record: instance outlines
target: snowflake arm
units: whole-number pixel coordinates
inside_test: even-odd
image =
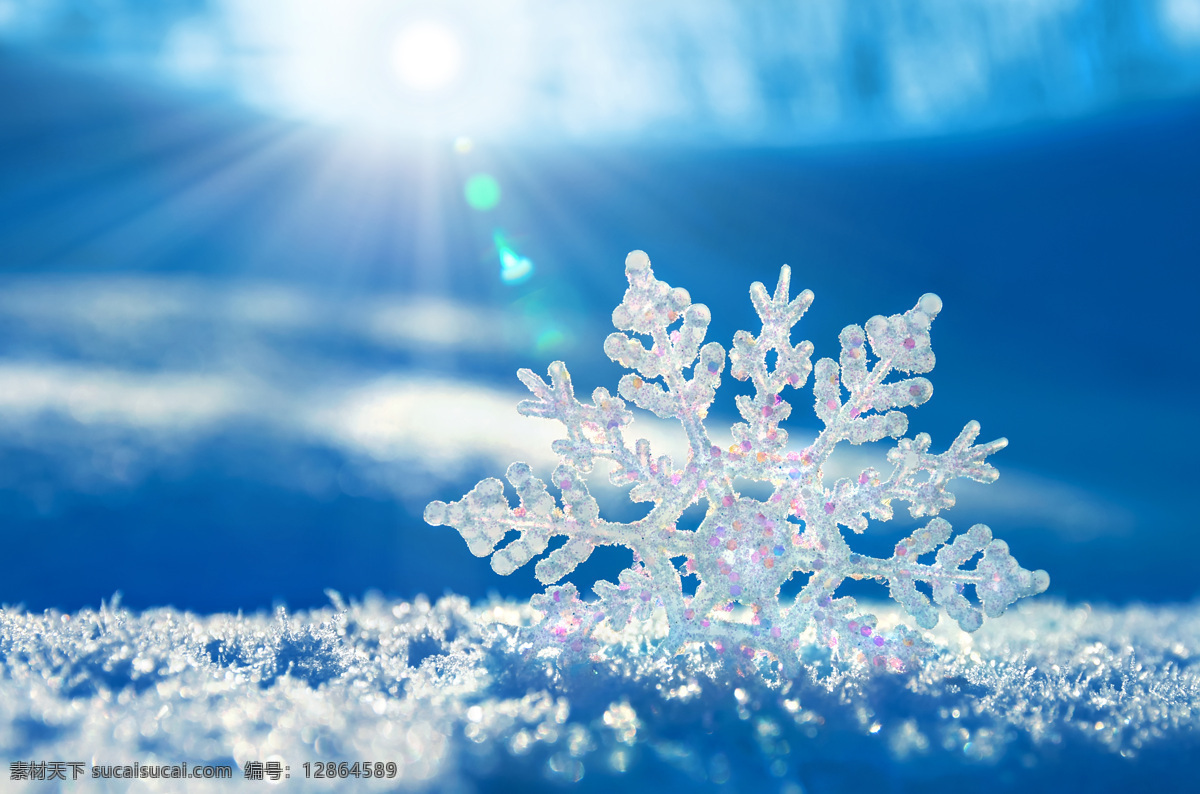
[[[555,361],[549,367],[550,382],[546,383],[529,369],[519,370],[518,376],[536,398],[518,403],[518,412],[527,416],[558,419],[566,428],[569,437],[553,442],[552,448],[566,463],[582,473],[591,472],[596,459],[607,459],[618,464],[611,476],[612,482],[619,486],[635,483],[650,483],[655,480],[648,442],[640,439],[634,451],[630,451],[625,443],[622,428],[633,420],[632,414],[626,409],[624,401],[600,387],[594,391],[592,405],[586,405],[576,400],[569,372],[563,362]],[[631,495],[634,501],[645,501],[651,498],[649,485]]]
[[[744,331],[736,333],[730,355],[731,375],[738,380],[750,380],[755,388],[754,398],[738,395],[735,403],[746,422],[734,425],[735,455],[740,447],[745,468],[752,468],[768,460],[777,461],[782,450],[786,447],[788,434],[777,426],[790,415],[791,406],[779,396],[784,387],[801,388],[807,380],[812,368],[810,359],[813,349],[811,342],[803,341],[794,346],[790,342],[790,332],[813,302],[813,292],[806,290],[789,302],[790,268],[783,266],[774,296],[769,297],[763,284],[755,281],[750,290],[753,305],[762,322],[762,330],[757,339]],[[770,352],[776,353],[775,368],[768,369],[767,357]]]
[[[660,417],[678,419],[688,439],[688,464],[683,471],[670,473],[668,482],[660,480],[653,498],[660,513],[680,512],[698,499],[701,481],[709,484],[700,454],[711,446],[703,421],[715,397],[725,362],[725,350],[715,341],[701,346],[712,315],[704,304],[691,304],[688,293],[655,279],[645,253],[633,252],[625,261],[629,286],[621,303],[613,310],[612,321],[619,330],[605,339],[604,352],[614,361],[634,371],[621,377],[617,392],[626,399]],[[623,331],[648,336],[653,344],[648,350],[641,340]],[[658,469],[662,476],[669,467],[669,458],[661,459]],[[671,331],[671,326],[681,319],[681,327]],[[694,371],[688,379],[687,369]]]
[[[606,522],[598,517],[598,506],[579,473],[564,463],[555,469],[554,477],[562,490],[564,509],[558,507],[543,481],[534,477],[526,463],[513,463],[505,476],[517,491],[520,503],[516,509],[510,508],[501,482],[493,477],[483,480],[460,501],[448,504],[438,501],[430,503],[425,510],[425,520],[432,525],[454,526],[465,539],[471,552],[481,557],[493,554],[492,567],[499,574],[508,575],[545,551],[552,536],[564,535],[569,541],[536,564],[535,575],[544,584],[556,583],[589,557],[596,546],[623,542],[620,530],[625,525]],[[519,537],[497,552],[495,547],[511,529],[519,532]]]

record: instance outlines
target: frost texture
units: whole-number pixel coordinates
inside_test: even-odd
[[[536,791],[575,781],[570,791],[639,792],[684,786],[690,791],[963,791],[963,782],[986,780],[988,792],[1192,790],[1200,737],[1200,606],[1074,607],[1046,599],[1019,605],[1011,616],[968,636],[950,626],[930,632],[933,649],[917,674],[869,676],[862,667],[803,661],[795,678],[778,677],[761,658],[762,675],[738,676],[732,656],[698,644],[667,660],[642,650],[666,634],[665,613],[600,646],[602,659],[566,665],[525,652],[524,629],[539,618],[530,606],[496,602],[473,606],[461,597],[407,602],[372,596],[346,604],[335,594],[333,608],[288,614],[200,616],[172,609],[130,610],[115,604],[68,614],[0,608],[0,753],[7,792],[214,792],[273,790],[269,783],[245,781],[247,763],[277,761],[291,766],[286,792],[436,791],[441,792]],[[102,764],[204,763],[233,765],[234,780],[157,781],[9,782],[8,763],[55,760]],[[395,761],[394,779],[303,779],[302,763]],[[881,603],[880,625],[895,623],[902,610]]]
[[[874,318],[842,330],[840,361],[824,358],[811,366],[812,343],[791,344],[791,331],[814,300],[809,290],[789,299],[790,269],[784,265],[773,296],[758,282],[749,291],[763,328],[757,336],[740,330],[728,355],[730,375],[753,385],[754,395],[735,398],[743,422],[732,426],[734,444],[725,450],[713,444],[703,424],[727,365],[727,351],[718,342],[703,343],[711,313],[682,290],[655,279],[646,253],[634,251],[625,260],[629,289],[611,317],[618,330],[604,341],[606,355],[633,372],[621,377],[617,397],[598,387],[589,404],[578,401],[564,363],[551,363],[548,384],[528,369],[517,373],[534,397],[517,405],[521,414],[560,420],[569,436],[553,445],[562,462],[551,475],[561,506],[524,462],[511,465],[506,477],[519,495],[519,506],[512,508],[500,480],[487,478],[457,503],[432,502],[424,512],[428,523],[456,527],[476,556],[492,555],[492,568],[504,576],[544,554],[555,535],[568,540],[536,563],[535,574],[547,586],[562,581],[600,545],[622,545],[634,551],[634,564],[620,574],[618,583],[599,582],[596,601],[581,601],[574,585],[555,585],[530,603],[546,617],[532,639],[533,649],[558,648],[567,657],[592,654],[597,629],[617,630],[662,611],[669,628],[658,649],[675,654],[691,643],[705,643],[748,660],[765,653],[795,672],[803,635],[847,658],[900,671],[926,646],[902,625],[886,636],[850,597],[834,597],[845,578],[880,580],[922,629],[938,623],[939,606],[969,632],[1019,599],[1046,590],[1048,574],[1023,569],[982,523],[951,540],[952,527],[937,514],[955,504],[947,485],[960,476],[988,484],[998,476],[986,457],[1007,445],[1005,439],[975,445],[980,429],[972,420],[943,453],[932,453],[928,434],[903,439],[908,423],[903,409],[920,405],[930,398],[933,386],[922,376],[935,366],[929,330],[942,302],[929,293],[905,314]],[[911,515],[932,520],[896,545],[890,559],[854,553],[841,529],[862,533],[871,519],[890,520],[894,501],[906,501]],[[611,482],[631,487],[630,499],[654,505],[644,518],[626,524],[603,520],[583,478],[598,460],[611,462]],[[628,447],[624,430],[634,420],[626,401],[661,417],[679,420],[689,443],[685,462],[655,456],[645,438]],[[895,468],[887,475],[870,468],[827,486],[821,468],[839,442],[860,443],[899,438],[886,460]],[[791,452],[781,423],[792,411],[782,393],[802,386],[814,374],[815,411],[825,426],[810,445]],[[774,493],[762,501],[737,492],[736,477],[769,483]],[[695,528],[678,525],[687,507],[706,502],[707,514]],[[780,587],[794,576],[805,582],[792,604],[779,604]],[[681,577],[692,573],[700,580],[693,597],[685,595]],[[520,536],[497,551],[497,545],[513,529]],[[933,602],[917,588],[927,583]]]

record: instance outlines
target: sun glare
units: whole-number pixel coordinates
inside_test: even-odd
[[[462,62],[462,50],[459,39],[452,30],[437,22],[419,22],[406,27],[397,37],[393,50],[393,64],[397,75],[405,85],[418,91],[429,92],[440,90],[451,84],[458,75]]]

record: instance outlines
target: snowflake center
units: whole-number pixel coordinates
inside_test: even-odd
[[[702,581],[715,589],[723,601],[725,596],[749,604],[760,604],[774,600],[780,586],[792,571],[785,563],[790,547],[783,541],[791,533],[781,512],[768,503],[743,497],[726,498],[721,505],[711,510],[697,530],[700,552],[696,559],[697,571]]]

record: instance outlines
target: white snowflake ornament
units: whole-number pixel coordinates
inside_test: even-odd
[[[545,552],[552,537],[563,535],[568,541],[536,563],[536,578],[550,586],[566,577],[601,544],[631,548],[635,562],[613,582],[598,582],[595,601],[581,601],[573,584],[550,587],[530,603],[546,617],[535,629],[532,649],[559,648],[566,659],[590,652],[594,630],[603,623],[614,631],[663,611],[668,631],[658,650],[671,654],[694,642],[747,659],[766,654],[794,671],[804,637],[859,662],[899,670],[911,664],[922,643],[903,625],[887,636],[877,632],[874,616],[857,614],[853,598],[833,596],[845,578],[880,580],[923,629],[937,624],[939,610],[915,585],[926,582],[935,602],[970,632],[1017,600],[1046,590],[1048,574],[1023,569],[982,523],[951,541],[951,525],[937,516],[896,545],[891,558],[855,554],[843,535],[843,528],[861,534],[871,519],[890,520],[895,500],[907,502],[913,517],[934,516],[955,504],[948,482],[963,477],[990,484],[998,474],[985,458],[1007,444],[1005,438],[976,446],[979,424],[970,421],[945,453],[933,454],[927,433],[908,440],[905,408],[923,404],[933,392],[925,377],[888,378],[898,372],[920,375],[934,368],[929,330],[942,305],[937,295],[926,294],[906,313],[846,327],[840,334],[840,363],[828,358],[811,365],[812,343],[790,344],[790,333],[814,299],[808,289],[789,300],[790,269],[784,265],[773,297],[757,282],[749,290],[763,327],[758,336],[738,331],[728,355],[731,376],[752,383],[755,395],[735,398],[743,422],[732,426],[734,444],[725,450],[713,444],[703,423],[726,365],[726,352],[717,342],[702,343],[711,317],[708,308],[654,277],[647,254],[635,250],[625,260],[629,287],[612,316],[617,329],[603,344],[608,357],[633,371],[620,380],[617,397],[598,387],[589,404],[577,401],[564,363],[551,363],[548,384],[526,368],[517,373],[534,397],[517,405],[521,414],[560,420],[568,437],[553,443],[561,462],[551,476],[561,507],[525,463],[514,463],[506,473],[520,500],[513,509],[499,480],[487,478],[457,503],[432,502],[424,511],[427,523],[456,527],[476,556],[492,555],[493,569],[506,576]],[[597,459],[612,461],[611,482],[629,487],[632,501],[654,503],[646,517],[626,524],[603,520],[583,478]],[[872,469],[826,486],[821,468],[839,442],[859,443],[899,438],[886,460],[895,467],[887,476]],[[689,442],[686,461],[653,456],[647,439],[628,445],[623,431],[634,419],[625,401],[681,424]],[[780,393],[803,385],[814,374],[815,411],[825,428],[804,449],[788,451],[788,434],[779,426],[792,410]],[[733,487],[736,477],[769,483],[774,492],[764,501],[743,496]],[[792,604],[779,603],[780,588],[793,576],[807,579]],[[703,501],[708,511],[697,527],[679,526],[684,511]],[[684,593],[681,575],[696,575],[700,583],[691,597]],[[520,537],[498,550],[495,546],[513,529]],[[973,568],[963,567],[980,551],[983,556]],[[972,587],[980,607],[966,596]]]

